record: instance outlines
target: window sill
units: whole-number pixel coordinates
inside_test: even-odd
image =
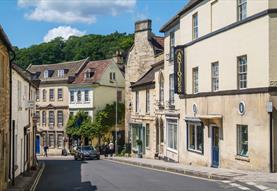
[[[250,160],[248,156],[244,156],[236,155],[235,158],[237,160],[248,162],[250,162]]]
[[[172,153],[178,154],[178,151],[174,149],[167,147],[167,151],[174,152]]]
[[[203,155],[204,152],[202,151],[192,149],[188,148],[187,150],[190,152],[192,152],[198,154]]]

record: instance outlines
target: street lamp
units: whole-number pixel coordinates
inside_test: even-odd
[[[114,78],[114,79],[109,81],[112,83],[115,83],[116,87],[116,95],[115,93],[116,97],[116,115],[115,130],[115,154],[118,154],[118,150],[117,137],[117,131],[118,125],[117,127],[118,123],[118,99],[117,95],[118,89],[118,83],[116,79]]]

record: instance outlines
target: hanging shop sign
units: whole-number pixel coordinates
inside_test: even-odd
[[[178,94],[185,94],[185,71],[184,54],[184,47],[182,46],[178,46],[174,48],[174,75],[175,93]]]

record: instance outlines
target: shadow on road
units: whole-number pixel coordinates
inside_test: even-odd
[[[85,191],[96,191],[97,187],[89,182],[82,182],[81,171],[81,165],[86,162],[81,161],[63,160],[44,160],[46,161],[41,161],[46,163],[45,169],[43,173],[37,186],[36,191],[68,191],[72,190]]]

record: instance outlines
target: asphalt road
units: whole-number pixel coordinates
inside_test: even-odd
[[[46,165],[44,171],[36,188],[36,191],[68,191],[72,190],[83,191],[223,191],[233,191],[241,190],[236,187],[232,186],[221,181],[212,181],[203,179],[199,179],[175,174],[148,169],[126,165],[103,160],[84,161],[64,160],[47,160],[44,161]]]

